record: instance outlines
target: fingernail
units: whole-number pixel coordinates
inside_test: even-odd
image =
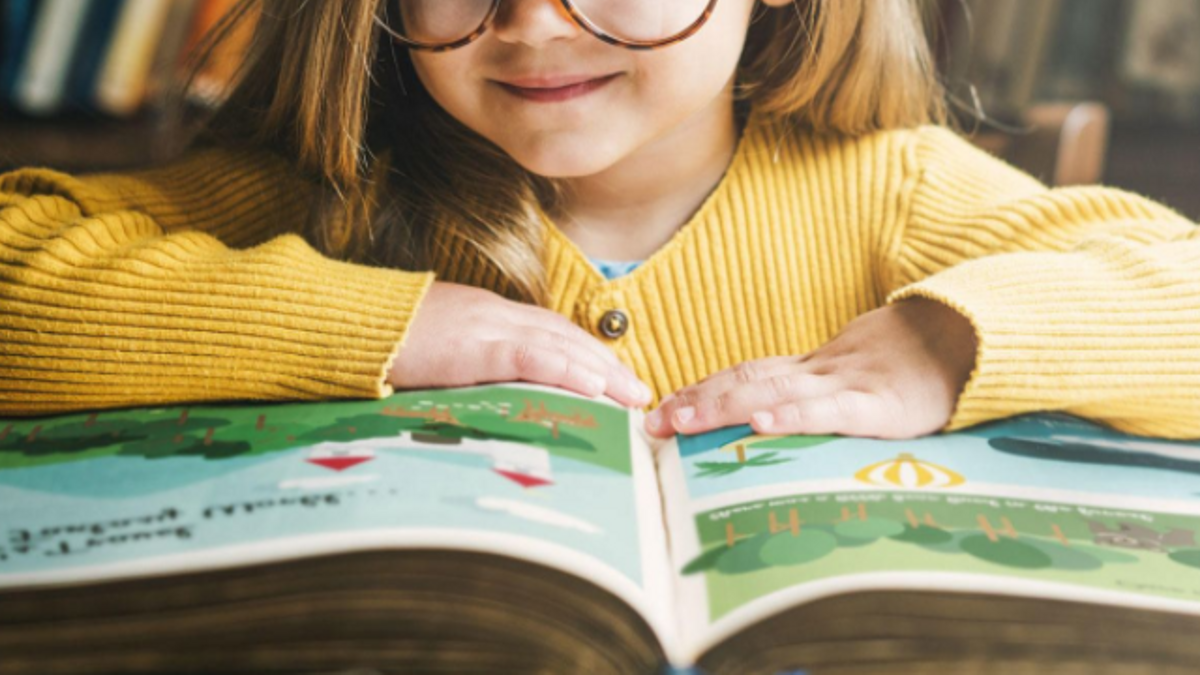
[[[689,406],[678,409],[675,414],[677,421],[681,424],[685,424],[695,416],[695,411],[694,407]]]
[[[773,423],[773,415],[769,412],[757,412],[752,415],[752,419],[759,429],[768,429]]]
[[[662,421],[662,414],[661,409],[656,409],[647,416],[647,424],[650,431],[658,431]]]
[[[648,403],[653,398],[653,394],[650,388],[645,383],[638,381],[636,384],[637,397],[640,401]]]

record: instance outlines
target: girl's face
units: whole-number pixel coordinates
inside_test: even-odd
[[[414,66],[424,86],[446,111],[469,128],[499,146],[525,168],[538,175],[560,178],[596,175],[669,134],[708,129],[707,124],[732,120],[732,82],[756,0],[718,0],[713,16],[696,34],[681,42],[654,51],[636,51],[604,43],[576,24],[558,0],[503,0],[492,24],[480,38],[464,47],[444,52],[410,51]],[[671,2],[675,0],[640,0],[646,2]],[[772,0],[771,5],[791,0]]]

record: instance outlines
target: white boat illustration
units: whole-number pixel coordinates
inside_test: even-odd
[[[312,446],[305,461],[337,471],[341,471],[374,458],[377,452],[388,450],[423,451],[483,456],[488,459],[495,473],[526,488],[554,485],[550,456],[544,448],[490,439],[450,438],[405,431],[394,437],[380,437],[344,442],[325,442]]]
[[[323,442],[310,447],[305,457],[306,462],[339,472],[360,464],[371,461],[375,456],[374,449],[368,441],[356,441],[347,443],[331,442]]]

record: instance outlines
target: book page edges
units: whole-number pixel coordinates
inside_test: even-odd
[[[917,591],[938,595],[949,594],[992,595],[1041,600],[1056,600],[1101,606],[1115,606],[1200,616],[1200,603],[1150,596],[1139,593],[1101,590],[1064,583],[1007,578],[984,574],[929,572],[876,572],[839,576],[808,582],[767,595],[736,610],[711,625],[702,636],[688,643],[687,657],[697,662],[704,654],[726,640],[762,621],[794,608],[830,597],[877,591]]]

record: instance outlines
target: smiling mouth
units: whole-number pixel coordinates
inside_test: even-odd
[[[501,88],[513,95],[526,100],[543,103],[558,102],[574,99],[586,95],[602,88],[618,77],[619,73],[559,86],[521,86],[510,82],[496,81]]]

